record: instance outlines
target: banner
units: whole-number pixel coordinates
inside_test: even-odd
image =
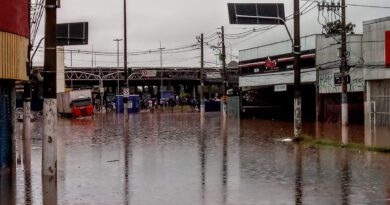
[[[26,37],[27,39],[29,36],[29,30],[28,9],[29,11],[28,4],[28,0],[1,0],[0,5],[0,31],[7,32],[15,34]]]

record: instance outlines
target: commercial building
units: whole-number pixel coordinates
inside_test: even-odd
[[[13,123],[14,120],[13,115],[16,95],[15,94],[15,80],[27,80],[26,64],[28,63],[28,53],[27,55],[29,40],[29,25],[28,10],[29,8],[28,1],[24,0],[2,0],[0,8],[0,171],[9,170],[13,162],[12,157],[12,145]]]
[[[348,76],[349,122],[355,124],[363,124],[365,119],[377,125],[390,125],[390,79],[390,71],[387,67],[390,63],[390,17],[364,22],[364,29],[363,34],[351,34],[347,36],[347,44],[349,71]],[[239,66],[240,70],[239,85],[242,95],[242,110],[243,116],[288,120],[292,120],[293,114],[294,81],[292,47],[291,41],[282,41],[239,51]],[[341,122],[341,88],[339,47],[340,37],[336,36],[327,36],[319,34],[302,37],[301,69],[302,89],[302,116],[304,121]],[[366,106],[363,105],[366,100]]]
[[[382,145],[390,146],[390,66],[390,17],[378,19],[363,22],[363,56],[364,62],[363,77],[365,85],[365,143],[370,146],[384,146]]]

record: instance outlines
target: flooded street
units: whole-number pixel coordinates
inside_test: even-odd
[[[123,124],[123,116],[110,113],[96,116],[93,120],[74,120],[58,118],[58,173],[57,188],[44,186],[41,178],[42,134],[42,125],[40,121],[33,123],[33,137],[31,155],[31,174],[21,165],[17,165],[17,174],[14,179],[3,176],[0,180],[0,204],[123,204],[146,205],[192,205],[223,204],[229,205],[291,204],[390,204],[390,154],[343,149],[323,146],[318,147],[307,144],[296,145],[281,140],[293,134],[293,123],[250,119],[240,120],[230,119],[224,122],[218,113],[207,113],[204,122],[200,120],[199,113],[149,114],[130,115],[129,124]],[[335,140],[339,134],[331,125],[316,125],[308,124],[304,126],[305,134],[326,136]],[[364,143],[364,130],[357,127],[351,130],[350,142]]]

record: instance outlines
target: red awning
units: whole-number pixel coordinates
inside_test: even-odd
[[[28,4],[28,0],[1,0],[0,7],[0,31],[7,32],[15,34],[26,37],[27,39],[29,36],[29,22],[28,13],[29,9]]]

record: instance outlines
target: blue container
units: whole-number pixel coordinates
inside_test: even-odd
[[[221,103],[220,101],[216,101],[210,100],[212,101],[205,101],[205,112],[216,112],[221,111]]]
[[[0,85],[0,169],[10,167],[12,162],[12,136],[11,138],[12,133],[11,112],[11,102],[9,97],[10,95],[10,90],[9,88],[5,88]]]
[[[128,98],[129,103],[128,112],[129,113],[138,113],[140,110],[140,96],[138,95],[130,95]],[[122,95],[117,95],[115,100],[116,112],[119,113],[123,113],[124,111],[124,96]]]

